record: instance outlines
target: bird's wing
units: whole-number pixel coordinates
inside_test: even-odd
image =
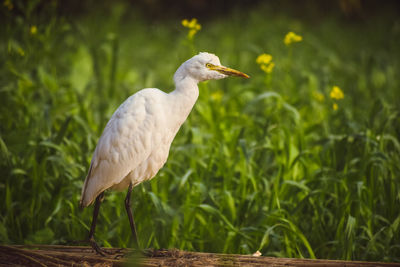
[[[142,90],[129,98],[117,109],[107,124],[99,140],[92,159],[90,168],[83,187],[80,204],[83,206],[89,206],[99,194],[103,191],[118,183],[140,164],[149,157],[153,146],[158,144],[153,144],[152,136],[155,132],[155,125],[160,112],[156,112],[157,102],[161,95],[153,91],[146,90]]]

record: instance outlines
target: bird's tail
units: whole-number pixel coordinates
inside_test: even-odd
[[[81,210],[85,207],[89,206],[91,204],[86,202],[89,202],[85,199],[87,199],[87,188],[88,182],[91,176],[92,169],[92,165],[91,163],[89,170],[89,171],[84,182],[84,184],[82,188],[81,197],[79,203],[79,207]]]

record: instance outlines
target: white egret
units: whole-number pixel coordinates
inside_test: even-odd
[[[115,112],[107,124],[99,140],[93,156],[89,170],[83,186],[80,203],[80,207],[86,207],[95,201],[92,223],[89,235],[89,241],[94,250],[98,253],[104,255],[94,239],[94,235],[99,208],[104,196],[104,191],[108,189],[120,190],[129,188],[125,199],[125,205],[135,243],[138,248],[137,233],[130,205],[130,197],[133,187],[154,177],[167,160],[171,144],[180,127],[189,115],[199,95],[198,83],[205,80],[220,79],[230,76],[249,78],[249,76],[239,71],[222,66],[218,57],[212,54],[203,52],[186,61],[179,67],[174,76],[175,90],[170,93],[166,93],[156,88],[148,88],[141,90],[128,98]]]

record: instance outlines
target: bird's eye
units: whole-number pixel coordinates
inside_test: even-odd
[[[210,63],[206,63],[206,67],[208,68],[212,68],[214,65]]]

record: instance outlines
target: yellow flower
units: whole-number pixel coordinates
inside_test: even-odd
[[[37,33],[37,28],[34,24],[32,27],[31,25],[30,32],[33,36],[34,35]]]
[[[2,4],[10,10],[14,9],[13,8],[13,5],[11,0],[6,0],[3,2],[4,3]]]
[[[260,65],[260,68],[266,73],[271,73],[275,65],[275,63],[271,62],[270,64],[266,65],[262,64],[264,65]]]
[[[266,53],[259,55],[256,60],[256,63],[261,65],[262,64],[269,64],[272,60],[272,56],[269,54],[264,54]]]
[[[338,105],[339,104],[335,103],[333,105],[333,110],[337,110],[338,109]]]
[[[293,43],[302,41],[302,36],[298,35],[293,32],[288,32],[285,37],[284,40],[285,45],[289,46],[290,45]]]
[[[183,19],[185,20],[181,20],[183,21],[181,22],[184,27],[188,27],[189,23],[190,22],[186,19]]]
[[[190,20],[185,19],[181,22],[184,27],[189,29],[188,36],[189,39],[192,39],[199,30],[201,30],[201,26],[198,22],[196,18],[193,18],[193,19],[189,21]]]
[[[330,97],[333,99],[338,99],[336,100],[342,99],[344,98],[344,94],[342,90],[337,86],[333,86],[331,91],[330,93]]]
[[[194,29],[190,29],[188,33],[188,38],[191,39],[192,39],[197,32],[198,31]]]
[[[256,63],[260,65],[261,70],[268,74],[271,73],[276,63],[272,62],[272,56],[269,54],[264,54],[266,53],[259,55],[256,60]]]
[[[323,102],[325,98],[325,97],[322,93],[315,91],[314,92],[313,90],[312,95],[318,102]]]

